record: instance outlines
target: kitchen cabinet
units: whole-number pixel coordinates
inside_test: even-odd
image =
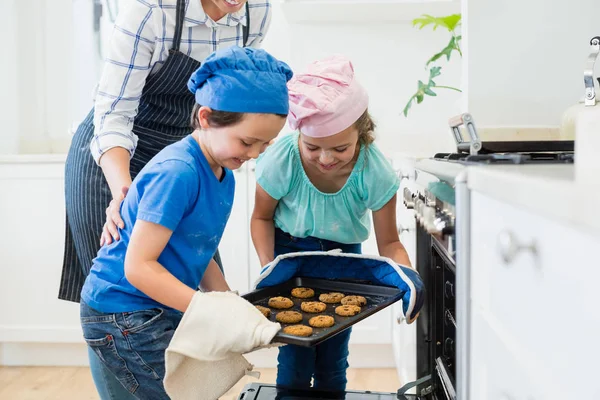
[[[597,283],[600,276],[600,266],[596,252],[600,243],[598,232],[590,232],[495,198],[473,190],[471,197],[471,281],[470,298],[471,310],[470,399],[503,399],[544,400],[568,398],[600,398],[600,389],[595,385],[596,361],[600,353],[595,345],[600,324],[600,314],[597,309]]]

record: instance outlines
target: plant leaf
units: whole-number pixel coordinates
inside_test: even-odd
[[[433,62],[437,61],[440,58],[445,55],[446,56],[448,61],[450,60],[451,55],[454,50],[457,50],[455,41],[455,37],[451,37],[450,41],[446,47],[438,53],[433,56],[427,61],[426,66],[427,66]]]
[[[423,14],[422,16],[413,20],[413,26],[421,25],[417,28],[422,29],[429,25],[433,25],[434,32],[440,25],[445,28],[451,32],[460,24],[461,14],[455,14],[443,17],[434,17],[427,14]]]
[[[441,75],[441,69],[443,69],[439,66],[435,66],[431,68],[430,69],[430,73],[429,77],[430,81],[434,78]]]
[[[449,31],[453,31],[460,23],[461,19],[461,14],[454,14],[440,18],[438,19],[442,20],[444,25]]]

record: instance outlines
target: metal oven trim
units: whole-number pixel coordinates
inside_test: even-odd
[[[470,228],[471,224],[470,215],[470,192],[467,185],[468,175],[466,171],[457,176],[455,181],[456,199],[456,244],[457,248],[456,267],[456,317],[457,321],[456,344],[456,379],[457,399],[464,400],[469,400],[469,373],[468,368],[470,357],[470,279],[471,275],[470,254]]]

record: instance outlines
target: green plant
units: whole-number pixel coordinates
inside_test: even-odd
[[[427,84],[419,79],[417,92],[410,98],[403,111],[404,116],[406,117],[410,108],[415,101],[419,104],[423,101],[426,95],[431,96],[437,96],[433,89],[447,89],[461,92],[461,90],[454,87],[437,85],[433,79],[441,75],[441,67],[433,64],[445,55],[448,62],[453,52],[457,52],[462,58],[462,52],[460,46],[462,36],[457,34],[456,30],[461,24],[461,14],[454,14],[443,17],[434,17],[430,15],[423,15],[419,18],[413,19],[413,26],[417,26],[421,29],[432,24],[434,32],[439,27],[445,28],[451,35],[450,41],[446,47],[431,57],[425,64],[425,68],[429,70],[429,78]]]

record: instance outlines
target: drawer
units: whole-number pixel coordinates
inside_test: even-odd
[[[590,388],[576,382],[591,382],[595,380],[596,361],[600,353],[596,344],[600,323],[600,313],[597,309],[597,283],[600,277],[600,262],[597,254],[600,238],[585,234],[573,228],[474,192],[471,198],[471,283],[472,325],[477,326],[477,318],[483,319],[500,341],[516,358],[515,362],[542,382],[551,382],[556,389],[569,389],[571,398],[590,394]],[[472,353],[480,352],[485,356],[493,352],[495,344],[476,337],[473,332]],[[507,370],[518,367],[507,360],[502,366]],[[599,392],[594,396],[586,398],[600,398]]]

